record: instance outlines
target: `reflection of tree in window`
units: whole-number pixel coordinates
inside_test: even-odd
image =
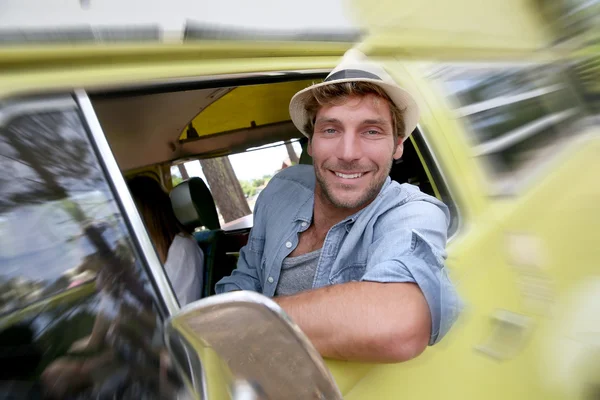
[[[18,117],[2,131],[2,149],[3,161],[10,160],[13,168],[18,170],[18,174],[3,174],[1,186],[3,195],[0,201],[0,213],[5,214],[9,211],[16,212],[21,208],[33,205],[41,205],[53,202],[60,204],[60,210],[68,220],[62,223],[76,223],[91,246],[90,253],[103,260],[103,265],[107,273],[117,274],[132,282],[130,288],[139,300],[149,304],[148,296],[133,281],[138,281],[131,277],[127,278],[125,272],[131,269],[129,265],[124,265],[115,254],[111,245],[104,236],[107,226],[103,224],[98,224],[86,214],[79,200],[85,200],[84,194],[100,190],[105,195],[100,197],[104,203],[112,200],[108,194],[108,188],[102,179],[102,174],[91,153],[89,145],[81,135],[81,124],[75,112],[57,112]],[[14,180],[15,175],[20,176],[24,179]]]
[[[0,167],[4,172],[0,177],[0,240],[3,268],[0,272],[0,286],[2,290],[0,313],[8,313],[43,298],[50,297],[71,288],[86,288],[81,294],[61,302],[51,302],[41,308],[37,315],[28,314],[19,322],[35,332],[36,345],[44,350],[33,377],[53,384],[47,389],[60,398],[86,390],[129,390],[135,385],[146,394],[159,392],[171,384],[159,385],[159,357],[163,350],[153,300],[143,283],[141,265],[136,263],[125,228],[78,116],[75,111],[41,113],[14,118],[8,125],[0,127]],[[99,296],[90,296],[89,282],[94,282]]]

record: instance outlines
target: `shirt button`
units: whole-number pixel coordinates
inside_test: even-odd
[[[285,245],[287,248],[291,248],[292,247],[292,243],[288,241],[288,243],[287,241]]]
[[[304,227],[308,226],[307,225],[307,222],[302,222],[301,226]]]
[[[274,281],[273,277],[268,277],[267,281],[270,283],[273,283]]]

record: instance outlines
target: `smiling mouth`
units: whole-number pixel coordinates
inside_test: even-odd
[[[337,176],[341,178],[348,179],[356,179],[361,177],[366,173],[358,173],[346,174],[334,171],[331,171]]]

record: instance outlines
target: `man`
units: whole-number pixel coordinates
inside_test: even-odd
[[[298,92],[291,100],[290,113],[295,126],[309,138],[308,149],[314,166],[295,166],[278,173],[260,195],[255,207],[254,224],[248,243],[241,251],[237,270],[216,284],[217,293],[239,290],[253,290],[272,297],[301,328],[324,357],[358,361],[395,362],[407,360],[417,356],[430,344],[436,343],[448,330],[458,314],[459,300],[445,272],[443,264],[449,216],[446,205],[411,185],[392,182],[388,176],[394,159],[401,158],[404,142],[417,125],[419,114],[418,106],[410,94],[398,86],[382,67],[368,61],[359,51],[351,50],[325,81]]]

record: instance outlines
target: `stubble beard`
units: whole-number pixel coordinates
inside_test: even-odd
[[[315,167],[315,176],[321,192],[325,197],[325,199],[335,207],[346,209],[362,209],[371,202],[372,202],[379,193],[384,184],[386,179],[390,172],[393,164],[393,159],[390,159],[389,163],[386,167],[387,174],[383,174],[379,177],[371,181],[364,193],[355,200],[351,201],[345,201],[335,197],[334,192],[323,175],[320,168]],[[369,172],[375,175],[381,170],[377,168],[377,170]],[[343,169],[349,170],[356,169],[351,166],[347,168],[340,168]],[[348,189],[344,185],[340,185],[342,189]],[[324,169],[329,170],[329,168]]]

